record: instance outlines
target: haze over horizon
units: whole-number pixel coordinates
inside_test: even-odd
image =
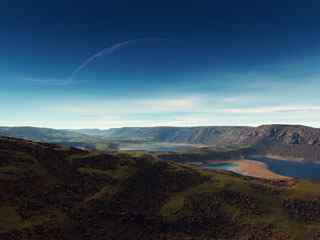
[[[1,37],[0,72],[0,126],[28,126],[58,128],[102,128],[141,126],[168,126],[235,125],[256,126],[264,124],[297,124],[320,127],[320,101],[319,97],[320,81],[320,28],[320,1],[272,1],[265,2],[249,0],[239,1],[231,0],[222,2],[214,1],[167,1],[156,2],[144,1],[116,1],[100,2],[77,1],[76,5],[66,1],[36,1],[32,3],[13,0],[0,2],[0,33]]]

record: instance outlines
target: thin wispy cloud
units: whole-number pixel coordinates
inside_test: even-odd
[[[132,100],[128,99],[110,100],[95,102],[78,104],[68,103],[49,107],[49,110],[59,112],[79,113],[84,114],[119,114],[136,113],[134,114],[143,113],[175,112],[191,111],[200,106],[201,99],[194,97],[188,97],[184,98],[172,98],[168,99],[164,98],[152,99],[149,98],[145,99],[138,99]]]
[[[229,107],[233,104],[226,103],[213,97],[200,95],[193,96],[178,96],[167,98],[162,97],[131,99],[98,99],[93,101],[69,100],[56,101],[49,104],[42,104],[42,107],[37,107],[37,112],[44,112],[43,116],[36,118],[35,122],[45,121],[48,117],[52,118],[52,126],[63,128],[67,120],[71,128],[103,128],[133,126],[189,126],[212,125],[248,125],[257,126],[263,124],[279,123],[290,124],[298,124],[319,126],[320,105],[311,106],[309,105],[287,105],[280,106],[268,105],[261,107]],[[30,121],[25,123],[31,125]],[[33,120],[33,115],[29,117]]]
[[[134,102],[134,104],[144,109],[147,109],[153,111],[179,111],[194,110],[194,108],[196,108],[200,106],[203,100],[201,97],[183,97],[179,98],[157,99],[153,99],[139,100]]]
[[[320,106],[298,105],[286,105],[280,106],[268,105],[256,107],[249,107],[254,99],[255,102],[264,101],[264,98],[259,98],[251,96],[237,96],[224,98],[212,97],[205,95],[195,95],[193,96],[162,97],[154,98],[128,99],[122,98],[116,100],[112,99],[108,99],[96,102],[76,103],[78,104],[68,103],[54,106],[50,108],[51,110],[65,112],[88,114],[104,114],[108,113],[117,114],[128,114],[133,113],[137,114],[142,113],[154,113],[177,112],[211,113],[238,114],[264,114],[287,113],[312,112],[320,111]]]
[[[245,114],[260,114],[279,113],[299,112],[307,112],[320,111],[320,106],[278,106],[274,107],[273,106],[269,107],[265,107],[247,108],[232,108],[220,109],[219,111],[226,113]]]
[[[246,103],[250,103],[252,101],[257,100],[257,97],[251,96],[235,96],[231,97],[226,97],[222,99],[222,102],[228,104],[235,104]]]
[[[163,98],[159,98],[151,99],[152,98],[129,100],[125,99],[119,100],[110,100],[97,103],[73,104],[66,104],[50,107],[49,110],[53,111],[86,114],[95,114],[99,115],[106,114],[127,114],[152,113],[175,112],[188,112],[195,111],[202,106],[203,98],[199,96],[191,96],[189,97]]]

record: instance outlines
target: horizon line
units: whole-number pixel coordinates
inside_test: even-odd
[[[216,127],[231,127],[256,128],[266,126],[283,126],[302,127],[306,127],[311,128],[320,129],[320,127],[311,126],[311,125],[283,123],[265,123],[267,124],[249,125],[222,125],[218,124],[214,125],[194,125],[190,126],[186,125],[182,126],[169,125],[165,125],[143,126],[123,126],[119,127],[101,128],[95,128],[97,127],[89,128],[59,128],[43,126],[25,125],[0,125],[0,128],[28,128],[47,129],[72,131],[77,130],[102,130],[100,131],[113,129],[130,128],[195,128]]]

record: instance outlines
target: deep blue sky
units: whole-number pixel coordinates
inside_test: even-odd
[[[0,2],[0,125],[27,125],[66,128],[171,125],[257,125],[265,123],[280,123],[305,124],[320,127],[320,99],[318,95],[320,88],[320,1],[283,0],[255,1],[242,0],[224,1],[123,1],[119,0],[101,1],[26,1],[10,0]],[[105,48],[115,49],[94,59],[70,79],[70,75],[87,59]],[[129,40],[118,50],[117,45]]]

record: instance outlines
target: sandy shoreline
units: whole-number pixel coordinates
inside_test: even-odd
[[[292,179],[291,177],[287,177],[273,172],[267,168],[267,166],[263,163],[258,161],[248,160],[230,160],[226,161],[210,161],[210,163],[233,163],[237,166],[231,169],[231,171],[247,176],[272,180],[288,180]]]

